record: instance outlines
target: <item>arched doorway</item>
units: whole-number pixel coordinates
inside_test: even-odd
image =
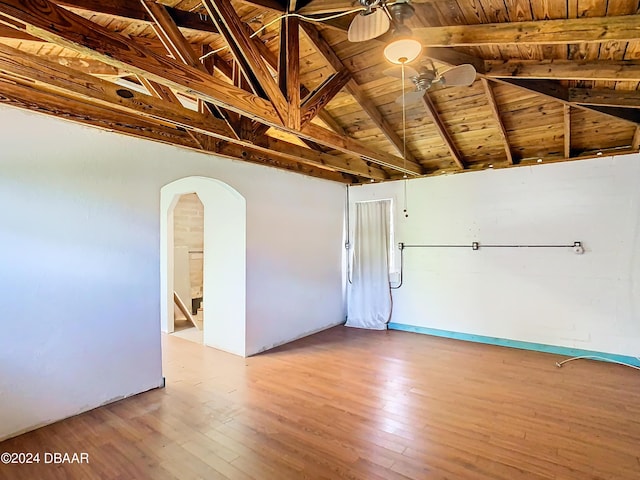
[[[164,332],[172,332],[174,328],[174,220],[173,213],[181,194],[196,193],[204,207],[204,222],[203,297],[204,301],[203,336],[205,345],[239,355],[245,356],[246,242],[246,206],[244,197],[228,185],[215,179],[203,177],[187,177],[170,183],[161,188],[161,328]]]

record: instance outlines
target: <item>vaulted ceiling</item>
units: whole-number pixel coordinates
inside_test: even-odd
[[[356,44],[347,40],[347,28],[355,13],[327,20],[311,21],[354,9],[350,0],[241,0],[0,0],[0,102],[125,134],[346,183],[355,183],[571,160],[639,151],[640,143],[640,20],[638,0],[413,0],[415,15],[405,22],[425,48],[415,67],[430,61],[441,72],[452,66],[471,63],[478,71],[475,83],[467,87],[435,86],[404,110],[395,100],[410,85],[383,73],[390,66],[382,54],[390,34]]]

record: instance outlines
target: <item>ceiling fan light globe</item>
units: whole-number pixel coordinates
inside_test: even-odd
[[[412,62],[419,57],[422,51],[422,44],[417,39],[410,37],[401,37],[395,39],[384,48],[384,57],[390,62],[396,64],[404,64]]]
[[[379,8],[368,13],[364,11],[356,15],[352,21],[348,30],[348,40],[351,42],[360,42],[370,40],[379,36],[387,32],[390,27],[390,21],[383,9]]]

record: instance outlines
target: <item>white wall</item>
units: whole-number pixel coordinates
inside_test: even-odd
[[[344,315],[341,286],[341,236],[344,187],[337,184],[215,157],[101,131],[0,106],[0,302],[2,308],[0,330],[0,439],[108,402],[161,384],[160,318],[160,188],[174,180],[193,175],[216,178],[232,186],[247,200],[247,336],[245,353],[249,354],[343,321]]]
[[[379,198],[395,198],[396,241],[411,244],[470,244],[474,241],[487,244],[569,244],[582,240],[586,249],[585,255],[577,255],[568,249],[405,249],[404,287],[393,292],[394,306],[392,322],[444,330],[635,356],[640,355],[640,244],[638,222],[640,211],[640,155],[631,155],[576,162],[533,166],[412,180],[408,181],[409,219],[402,215],[403,181],[351,188],[351,202]]]

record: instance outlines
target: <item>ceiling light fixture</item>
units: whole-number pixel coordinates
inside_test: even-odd
[[[408,2],[399,2],[392,5],[388,6],[388,10],[393,20],[395,27],[391,43],[386,46],[384,50],[384,56],[390,62],[396,64],[402,64],[409,63],[419,57],[422,51],[422,45],[419,40],[413,37],[410,29],[403,24],[405,20],[412,17],[414,13],[413,7]]]

